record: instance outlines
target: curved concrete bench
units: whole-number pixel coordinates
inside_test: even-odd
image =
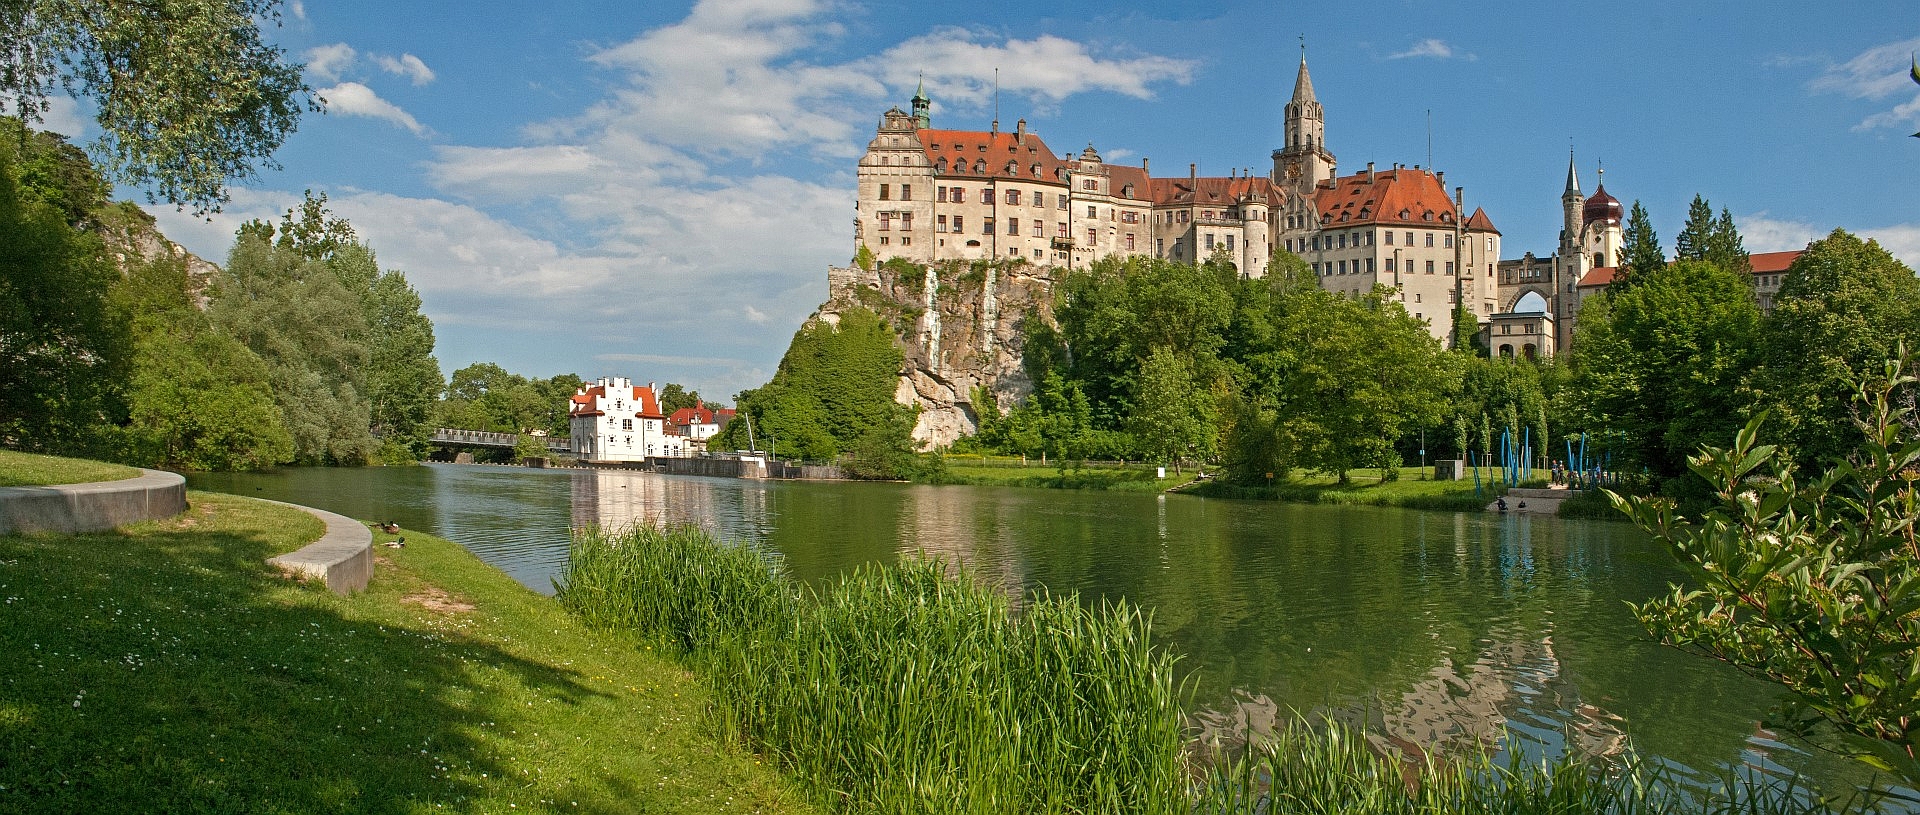
[[[73,534],[106,530],[132,523],[171,517],[187,510],[185,478],[175,473],[143,469],[140,476],[124,480],[63,485],[0,488],[0,534],[43,532]]]
[[[318,578],[336,594],[345,594],[366,589],[373,570],[370,529],[361,523],[331,512],[283,502],[267,501],[303,511],[320,519],[325,525],[325,531],[320,539],[289,554],[269,558],[267,562],[294,576]]]

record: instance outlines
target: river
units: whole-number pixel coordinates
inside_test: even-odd
[[[999,586],[1125,599],[1152,610],[1155,639],[1183,656],[1179,667],[1192,673],[1199,719],[1222,729],[1261,724],[1288,707],[1366,724],[1408,745],[1451,747],[1511,735],[1501,746],[1533,755],[1571,750],[1613,752],[1626,744],[1704,782],[1732,767],[1804,774],[1833,786],[1862,776],[1843,760],[1776,741],[1759,722],[1780,691],[1709,660],[1652,644],[1625,607],[1663,593],[1681,574],[1666,554],[1627,523],[1542,517],[1299,505],[1144,494],[865,483],[775,482],[664,476],[633,472],[428,465],[190,475],[190,487],[301,503],[368,520],[390,520],[457,541],[527,586],[549,595],[565,561],[570,528],[591,524],[614,528],[641,521],[693,524],[776,553],[800,579],[823,581],[857,564],[924,553],[955,561]]]

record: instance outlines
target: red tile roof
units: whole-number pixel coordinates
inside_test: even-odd
[[[1749,256],[1752,273],[1774,273],[1786,271],[1792,262],[1804,254],[1804,250],[1761,253],[1754,253]]]
[[[660,412],[655,395],[649,387],[632,387],[629,394],[622,394],[620,389],[605,389],[596,384],[585,388],[584,393],[578,393],[570,398],[570,416],[592,416],[603,415],[603,411],[595,410],[596,398],[622,399],[635,409],[634,416],[638,418],[665,418]]]
[[[1453,200],[1432,172],[1409,168],[1397,168],[1392,170],[1359,173],[1338,179],[1334,186],[1322,186],[1315,190],[1315,202],[1324,226],[1334,227],[1350,224],[1382,224],[1433,227],[1450,226],[1457,215]]]
[[[1211,177],[1189,178],[1176,177],[1152,179],[1152,201],[1157,206],[1233,206],[1252,195],[1263,196],[1269,205],[1279,205],[1284,201],[1285,191],[1264,177]]]
[[[1595,287],[1603,287],[1610,284],[1615,277],[1616,267],[1599,267],[1589,271],[1577,284],[1580,288]]]
[[[1498,229],[1493,225],[1483,208],[1476,208],[1475,212],[1466,220],[1466,230],[1473,231],[1489,232],[1500,234]]]
[[[1000,132],[927,129],[916,131],[927,158],[936,168],[936,175],[963,178],[1021,178],[1059,183],[1059,170],[1066,164],[1048,148],[1037,135],[1028,132],[1022,141],[1016,133]],[[947,172],[937,172],[943,158],[947,163]],[[1010,161],[1014,172],[1008,172]]]

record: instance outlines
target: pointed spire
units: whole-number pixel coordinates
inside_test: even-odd
[[[919,82],[913,100],[927,100],[924,91],[924,71],[919,76]]]
[[[1570,147],[1569,154],[1569,164],[1566,185],[1563,195],[1567,194],[1576,195],[1581,193],[1574,158],[1573,151]]]
[[[1315,96],[1309,73],[1303,43],[1301,60],[1293,96],[1291,101],[1296,104],[1316,102]]]

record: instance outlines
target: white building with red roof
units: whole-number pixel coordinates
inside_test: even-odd
[[[690,441],[696,450],[704,450],[706,440],[717,434],[731,420],[735,413],[733,409],[715,409],[706,407],[702,400],[693,407],[679,409],[667,418],[666,433]]]
[[[661,413],[654,385],[636,386],[626,377],[602,377],[592,385],[580,388],[568,401],[571,452],[584,461],[643,461],[649,456],[682,456],[690,454],[685,438],[672,436],[666,432],[666,416]]]

